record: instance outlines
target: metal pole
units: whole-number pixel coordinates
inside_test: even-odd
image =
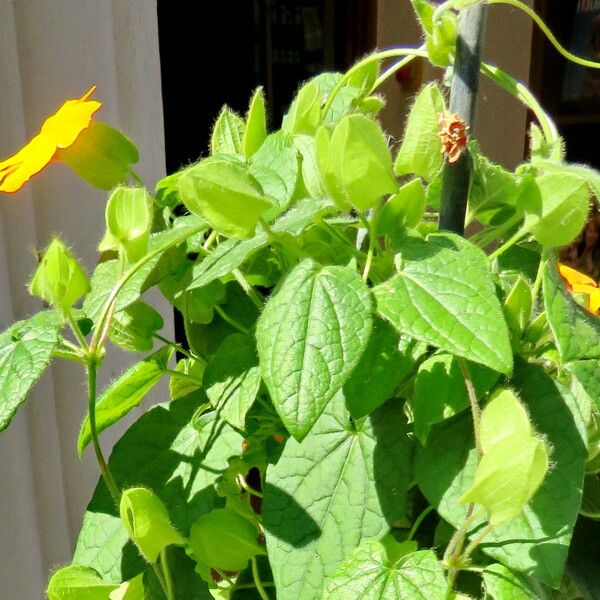
[[[475,102],[478,86],[481,51],[483,41],[487,8],[487,3],[478,3],[460,11],[456,56],[450,96],[450,111],[459,115],[466,125],[472,129],[474,121]],[[471,160],[466,150],[454,164],[445,164],[442,181],[440,215],[439,223],[440,229],[451,231],[463,236],[467,202],[471,171]]]

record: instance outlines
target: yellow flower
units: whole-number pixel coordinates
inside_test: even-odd
[[[0,162],[0,191],[10,193],[16,192],[34,175],[40,171],[51,162],[55,155],[57,150],[67,148],[72,145],[89,125],[92,117],[101,107],[101,102],[88,99],[97,87],[93,85],[88,92],[78,99],[71,99],[64,102],[57,112],[45,120],[39,133],[17,153],[5,160]]]
[[[566,281],[568,289],[575,294],[581,294],[585,296],[587,301],[587,310],[595,315],[600,315],[600,289],[596,281],[584,274],[574,269],[563,264],[559,263],[559,272],[562,278]]]

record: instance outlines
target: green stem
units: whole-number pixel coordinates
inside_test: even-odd
[[[244,275],[239,268],[237,268],[232,270],[232,274],[238,283],[242,288],[249,298],[258,309],[262,310],[264,303],[264,299],[253,287],[248,281]]]
[[[493,529],[493,525],[488,523],[482,530],[467,546],[461,556],[461,560],[466,562],[469,558],[473,551],[475,550],[485,537]]]
[[[213,308],[222,319],[236,329],[242,333],[246,335],[250,335],[250,330],[228,315],[219,305],[215,305]]]
[[[269,600],[269,597],[262,584],[258,570],[258,566],[256,557],[254,555],[251,559],[252,565],[252,572],[255,585],[258,592],[262,600]]]
[[[179,344],[160,335],[154,332],[153,337],[158,340],[173,348],[178,352],[182,354],[187,358],[193,360],[204,362],[201,358],[193,354]]]
[[[216,567],[212,567],[218,574],[223,580],[233,587],[235,587],[235,583],[225,572],[221,570]]]
[[[372,62],[384,60],[389,58],[393,58],[407,56],[428,56],[421,48],[395,48],[374,53],[368,56],[354,64],[340,79],[331,91],[326,101],[322,111],[322,119],[324,119],[330,109],[335,97],[343,87],[349,79],[351,75],[366,65]],[[376,88],[374,86],[371,91]]]
[[[197,385],[200,386],[202,385],[202,381],[188,374],[183,372],[170,369],[163,369],[163,373],[178,377],[184,378]]]
[[[135,182],[141,187],[145,187],[143,181],[139,175],[131,168],[128,168],[128,173]]]
[[[369,92],[369,95],[373,93],[381,84],[385,82],[388,78],[411,62],[413,60],[418,57],[429,58],[424,46],[414,50],[412,54],[401,59],[386,69],[374,82]]]
[[[547,262],[545,253],[543,253],[540,258],[538,269],[532,290],[533,310],[535,310],[537,303],[538,295],[539,295],[543,280],[543,276]]]
[[[95,357],[89,356],[87,362],[86,369],[87,373],[88,393],[88,411],[91,437],[97,461],[103,478],[117,508],[119,509],[121,493],[105,460],[99,443],[96,425],[96,386],[97,366]]]
[[[166,595],[167,595],[167,590],[166,583],[164,579],[163,574],[158,564],[156,563],[151,564],[154,573],[158,580],[161,587]]]
[[[363,218],[369,232],[369,245],[362,277],[363,281],[367,281],[372,264],[377,243],[377,224],[381,205],[379,202],[373,207],[372,211],[371,218],[367,221],[363,214]]]
[[[429,506],[421,512],[414,522],[407,536],[407,540],[412,540],[413,537],[421,524],[428,514],[434,510],[434,506]]]
[[[160,554],[160,561],[164,577],[165,587],[165,591],[167,600],[175,600],[175,598],[173,582],[167,558],[167,548],[163,548]]]
[[[235,584],[233,590],[250,589],[255,589],[256,585],[253,583],[246,583],[244,584]],[[261,582],[262,586],[265,587],[275,587],[275,583],[273,582]]]
[[[238,483],[246,492],[259,498],[263,498],[263,494],[257,490],[253,488],[246,482],[245,477],[240,474],[237,478]]]
[[[77,323],[74,319],[70,310],[66,314],[66,319],[76,338],[84,352],[88,353],[88,345]]]
[[[66,350],[62,350],[58,349],[53,351],[53,357],[60,358],[72,361],[84,365],[88,364],[87,363],[86,359],[79,354]]]
[[[205,241],[202,247],[204,251],[208,252],[213,243],[217,237],[219,233],[215,230],[213,230],[209,235]]]
[[[487,4],[502,4],[512,6],[526,13],[538,26],[547,38],[555,48],[562,56],[576,64],[590,68],[600,69],[600,63],[580,57],[572,53],[561,45],[550,29],[538,14],[528,6],[519,0],[487,0]]]
[[[481,443],[481,409],[480,409],[476,393],[466,362],[463,358],[456,357],[460,369],[463,375],[471,408],[473,423],[475,441],[478,457],[479,461],[483,454]]]
[[[489,255],[489,260],[492,261],[494,260],[504,252],[522,239],[529,231],[521,228],[503,244]]]

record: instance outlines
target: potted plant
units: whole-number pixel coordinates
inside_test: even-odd
[[[76,444],[80,454],[92,445],[102,475],[85,515],[73,561],[52,574],[47,591],[50,600],[104,599],[251,598],[290,600],[363,598],[492,599],[593,598],[598,575],[586,567],[586,524],[600,515],[598,404],[600,397],[600,291],[594,280],[557,263],[556,249],[570,243],[585,226],[591,202],[600,194],[600,174],[587,166],[567,164],[556,126],[527,88],[498,67],[479,62],[485,4],[479,0],[449,0],[440,5],[412,0],[426,40],[421,48],[396,48],[370,54],[345,73],[323,73],[301,86],[279,128],[268,132],[263,90],[255,90],[244,118],[224,107],[215,124],[207,157],[159,181],[150,194],[131,170],[138,154],[130,140],[92,117],[101,104],[90,95],[66,102],[29,146],[0,164],[0,190],[14,192],[55,156],[93,184],[111,190],[106,207],[106,231],[98,236],[102,260],[89,278],[62,240],[50,241],[29,286],[49,307],[2,333],[0,425],[4,428],[52,359],[80,362],[88,384],[88,412]],[[479,72],[494,81],[533,111],[529,157],[513,172],[486,159],[469,133]],[[386,100],[377,94],[380,84],[417,56],[445,70],[450,94],[437,82],[427,83],[415,97],[402,140],[389,140],[376,119]],[[109,460],[103,455],[98,436],[127,413],[163,378],[169,378],[170,399],[144,413],[115,445]],[[148,353],[100,393],[95,377],[109,342],[128,350]],[[183,316],[186,340],[183,346],[160,335],[163,319],[142,297],[155,286]],[[600,65],[573,56],[557,44],[538,16],[518,0],[487,0],[516,6],[533,17],[563,54],[593,69]]]

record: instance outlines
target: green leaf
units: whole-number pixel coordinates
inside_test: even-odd
[[[285,188],[285,193],[278,193],[275,198],[276,202],[264,215],[265,220],[270,221],[281,213],[290,204],[296,190],[300,171],[299,154],[291,139],[280,131],[268,136],[260,147],[253,155],[250,162],[250,172],[258,179],[261,184],[265,183],[265,175],[261,177],[261,173],[269,172],[276,175],[282,181]],[[273,193],[272,184],[270,188],[264,189],[267,194]]]
[[[593,474],[586,474],[584,481],[582,502],[580,510],[580,513],[585,516],[596,520],[600,520],[600,481],[597,472]]]
[[[407,487],[411,479],[411,444],[406,432],[406,422],[400,403],[392,401],[385,404],[363,421],[352,422],[344,408],[344,396],[339,393],[328,406],[315,426],[302,443],[289,439],[278,463],[268,468],[264,493],[263,524],[266,530],[267,546],[279,600],[320,597],[327,578],[333,575],[346,556],[364,540],[382,535],[405,516]]]
[[[187,286],[188,290],[204,286],[213,281],[230,273],[233,269],[237,268],[256,251],[268,244],[268,235],[261,231],[249,240],[226,240],[218,245],[208,256],[199,260],[194,266],[192,282]],[[302,200],[276,221],[271,229],[276,233],[288,233],[294,236],[298,236],[318,214],[322,213],[331,208],[330,203],[325,200],[311,199]]]
[[[348,79],[347,84],[358,89],[364,94],[370,92],[379,74],[380,66],[380,61],[376,60],[372,60],[359,68],[354,70],[349,76]]]
[[[467,222],[477,220],[485,224],[496,223],[499,218],[504,218],[517,212],[517,199],[520,191],[517,176],[502,167],[493,163],[479,152],[477,147],[472,142],[469,146],[469,152],[473,162],[473,179],[469,189]]]
[[[29,284],[29,291],[32,295],[37,296],[56,307],[63,313],[68,313],[75,303],[90,290],[90,285],[84,271],[72,254],[58,238],[54,238],[44,252],[42,259]]]
[[[53,311],[44,311],[26,320],[21,321],[14,324],[0,335],[0,431],[4,430],[10,423],[17,409],[26,399],[31,389],[51,362],[53,352],[59,343],[61,324],[57,314]]]
[[[411,0],[413,8],[425,32],[431,34],[433,30],[433,16],[436,6],[425,0]]]
[[[186,321],[204,324],[210,323],[214,317],[215,307],[225,302],[226,297],[224,284],[220,281],[214,280],[208,284],[198,288],[186,289],[193,275],[192,266],[188,264],[184,273],[176,273],[162,280],[159,285],[160,289],[163,294],[176,309],[180,311]]]
[[[241,454],[242,437],[225,423],[215,418],[214,412],[200,416],[203,425],[198,431],[189,424],[192,416],[202,401],[191,395],[168,404],[155,406],[141,417],[116,444],[109,461],[109,466],[121,490],[134,486],[151,488],[168,508],[171,522],[182,535],[187,536],[192,523],[201,515],[220,505],[215,489],[216,483],[228,466],[228,457]],[[143,571],[147,565],[138,555],[117,512],[112,499],[104,483],[100,481],[85,514],[74,557],[74,562],[95,568],[107,581],[120,582],[133,577]]]
[[[397,232],[399,227],[408,227],[415,228],[420,221],[425,210],[425,204],[426,200],[424,187],[419,179],[414,179],[401,187],[398,191],[389,198],[385,204],[380,215],[377,225],[379,231],[383,234],[393,235]]]
[[[205,364],[199,360],[189,359],[182,359],[177,363],[175,371],[182,374],[178,376],[171,373],[169,384],[170,397],[172,401],[186,396],[191,393],[195,392],[202,387],[202,381],[205,368]]]
[[[421,177],[430,183],[442,166],[443,161],[441,140],[438,135],[439,129],[438,114],[444,112],[445,106],[443,97],[436,84],[432,83],[425,86],[418,95],[409,114],[403,140],[394,165],[394,170],[397,176],[413,174]]]
[[[567,289],[565,283],[559,275],[552,256],[550,256],[543,276],[543,291],[544,303],[548,322],[561,357],[566,361],[582,359],[595,359],[600,358],[600,319],[591,314],[577,303]]]
[[[57,158],[65,163],[79,175],[84,181],[97,188],[108,191],[118,184],[126,183],[131,170],[131,164],[138,163],[139,155],[136,146],[121,132],[112,128],[100,121],[92,120],[87,128],[76,139],[69,147],[57,149]]]
[[[496,392],[483,410],[481,417],[480,439],[483,455],[478,464],[473,485],[460,497],[460,502],[480,504],[486,508],[490,525],[496,525],[510,520],[521,512],[542,483],[549,467],[549,454],[544,442],[535,435],[525,410],[513,393],[506,388]]]
[[[141,574],[130,580],[125,582],[124,582],[117,588],[109,594],[109,600],[147,600],[145,593],[143,582],[143,575]]]
[[[572,373],[573,377],[588,397],[591,404],[595,405],[596,410],[600,410],[600,361],[596,360],[586,360],[573,362],[568,365],[568,369]]]
[[[600,522],[585,518],[579,518],[573,536],[567,567],[568,573],[585,600],[591,600],[600,596],[600,573],[597,567],[597,558],[600,554]]]
[[[246,158],[250,158],[264,142],[267,136],[265,102],[263,88],[259,86],[255,91],[251,99],[246,121],[246,127],[243,136],[243,151]]]
[[[436,354],[423,362],[420,366],[415,380],[413,396],[410,402],[413,415],[414,427],[414,433],[421,443],[425,444],[432,426],[461,412],[469,407],[469,399],[463,374],[455,357],[448,354]],[[467,367],[478,398],[483,397],[497,381],[498,373],[470,362]]]
[[[139,299],[140,295],[150,287],[154,285],[171,272],[169,258],[178,251],[175,247],[168,250],[150,259],[129,278],[117,296],[115,312],[120,311]],[[95,322],[99,316],[103,306],[120,277],[119,260],[109,260],[99,264],[94,271],[90,282],[91,290],[86,297],[82,308],[88,318]],[[197,229],[197,224],[187,223],[185,225],[151,235],[149,245],[149,252],[168,244],[173,240],[179,238],[186,233]]]
[[[387,142],[380,127],[376,122],[362,114],[354,114],[343,117],[335,128],[327,145],[317,142],[317,163],[321,170],[321,175],[326,182],[331,196],[340,207],[352,206],[363,211],[372,207],[382,196],[396,191],[398,187],[393,174],[391,157]]]
[[[109,600],[109,594],[119,586],[117,585],[103,581],[99,574],[93,569],[88,567],[76,565],[71,565],[57,570],[50,579],[46,593],[47,593],[49,600]]]
[[[170,521],[167,509],[163,503],[151,490],[141,487],[135,487],[125,490],[122,494],[120,504],[120,515],[130,537],[135,543],[146,560],[151,563],[156,563],[161,551],[169,545],[182,545],[186,542]]]
[[[482,574],[486,593],[492,600],[551,600],[542,587],[536,580],[515,572],[500,564],[492,564],[484,569]]]
[[[221,111],[213,129],[211,137],[211,154],[243,154],[243,149],[244,145],[243,141],[246,127],[243,120],[226,106],[224,106]]]
[[[118,421],[141,402],[146,395],[158,382],[165,373],[167,362],[174,351],[169,347],[164,347],[145,359],[135,364],[127,370],[105,390],[96,403],[96,429],[98,434]],[[83,421],[77,443],[78,451],[80,457],[91,439],[91,431],[88,413]]]
[[[253,237],[258,218],[272,205],[263,195],[261,187],[244,166],[224,160],[212,160],[200,162],[180,177],[178,186],[181,198],[189,211],[206,219],[214,229],[227,236],[243,239]]]
[[[433,28],[431,34],[426,33],[426,46],[429,58],[433,65],[440,67],[447,67],[452,65],[455,51],[458,25],[457,15],[453,11],[445,10],[437,20],[432,22]]]
[[[299,440],[305,437],[327,404],[345,382],[358,362],[367,344],[371,328],[371,301],[368,287],[351,267],[321,266],[309,259],[296,266],[267,304],[257,324],[257,344],[262,375],[270,393],[274,405],[287,429]]]
[[[153,335],[164,326],[164,322],[160,314],[151,306],[141,301],[137,301],[114,315],[111,321],[109,336],[111,341],[125,350],[136,352],[147,352],[153,349]]]
[[[510,345],[508,329],[491,278],[488,259],[484,253],[471,243],[456,235],[444,233],[430,235],[427,242],[415,239],[408,240],[401,253],[404,264],[399,273],[373,290],[377,303],[377,311],[401,332],[453,354],[484,365],[503,373],[510,373],[512,366],[512,351]]]
[[[322,95],[319,84],[312,80],[303,85],[298,92],[282,122],[282,131],[288,134],[314,134],[320,122],[321,116],[321,111]]]
[[[293,139],[294,144],[301,156],[301,169],[303,182],[306,189],[311,196],[317,198],[327,196],[327,191],[320,174],[316,156],[315,137],[306,135],[296,135]]]
[[[506,523],[496,526],[479,546],[483,551],[509,567],[535,577],[546,584],[557,587],[561,581],[570,541],[580,504],[584,465],[587,458],[585,424],[575,400],[567,389],[547,375],[542,367],[518,361],[516,365],[513,383],[521,398],[537,431],[544,435],[548,444],[552,449],[552,468],[531,501],[518,516]],[[430,503],[435,506],[442,518],[457,528],[464,522],[466,507],[457,501],[473,482],[477,461],[474,447],[471,415],[447,421],[433,432],[426,447],[416,452],[415,475],[419,486]],[[473,535],[478,531],[476,523]]]
[[[111,239],[123,248],[129,261],[134,263],[145,255],[148,249],[149,236],[152,223],[152,214],[151,199],[147,191],[142,188],[117,187],[112,193],[107,203],[105,214],[107,232]]]
[[[386,600],[394,598],[405,600],[446,600],[448,585],[439,561],[432,550],[426,550],[410,553],[393,562],[387,559],[382,544],[376,540],[369,540],[364,543],[345,560],[327,582],[322,599],[327,600],[346,600],[351,597],[357,600]]]
[[[532,292],[529,284],[522,276],[518,276],[517,280],[506,298],[503,305],[504,313],[509,328],[518,339],[528,326],[532,312],[533,304]]]
[[[265,554],[265,548],[258,543],[259,528],[235,511],[219,508],[200,516],[192,526],[190,533],[189,544],[195,559],[216,568],[228,571],[241,571],[246,567],[249,560],[256,555]]]
[[[545,247],[556,247],[568,244],[580,233],[586,223],[589,211],[589,191],[585,180],[577,175],[564,171],[565,172],[547,173],[536,178],[542,201],[541,210],[532,220],[526,219],[526,223],[532,222],[530,229],[537,241]]]
[[[369,414],[380,406],[391,397],[398,384],[415,368],[415,361],[409,352],[403,353],[398,350],[399,335],[388,323],[379,319],[374,319],[373,328],[366,348],[360,360],[343,387],[347,408],[355,419],[361,418]]]
[[[208,398],[224,420],[239,429],[244,429],[246,414],[256,398],[260,387],[261,379],[256,350],[252,341],[248,336],[236,333],[224,339],[222,343],[207,365],[204,374],[204,385]]]

